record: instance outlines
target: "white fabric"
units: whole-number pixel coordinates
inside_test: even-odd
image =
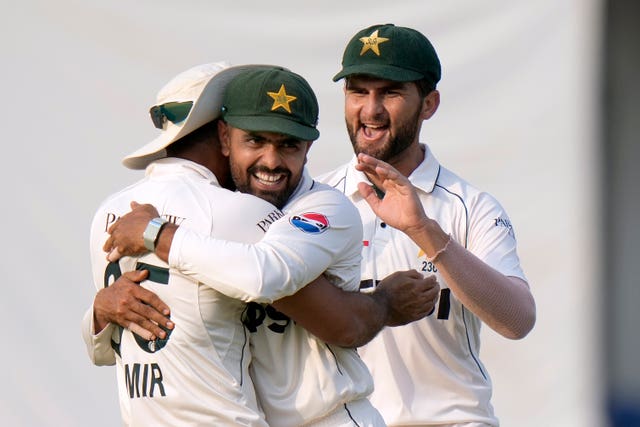
[[[255,244],[250,244],[227,241],[180,227],[174,235],[169,255],[169,265],[238,299],[267,303],[292,294],[325,272],[339,280],[335,284],[342,287],[349,286],[356,290],[359,279],[356,267],[360,264],[361,223],[357,210],[338,192],[330,187],[313,181],[305,170],[302,180],[285,209],[286,217],[271,225],[266,238]],[[323,232],[315,234],[305,233],[291,224],[292,218],[310,212],[320,213],[329,219],[329,227]]]
[[[341,405],[334,411],[321,419],[303,425],[304,427],[386,427],[386,424],[377,410],[373,407],[368,399],[361,399]]]
[[[171,269],[167,285],[150,278],[141,284],[155,293],[171,308],[175,326],[164,347],[157,343],[155,352],[146,352],[127,329],[123,332],[120,347],[121,357],[116,356],[119,397],[125,425],[139,426],[160,425],[222,425],[267,426],[257,406],[255,395],[248,373],[249,358],[247,337],[240,319],[245,304],[228,297]],[[186,160],[167,158],[151,163],[144,179],[106,199],[95,215],[91,228],[91,259],[96,290],[112,282],[117,274],[110,277],[105,272],[108,266],[102,246],[107,236],[106,229],[117,217],[129,211],[130,200],[153,204],[162,216],[186,229],[244,241],[258,241],[265,232],[258,224],[278,210],[259,198],[225,190],[219,187],[214,175],[206,168]],[[104,361],[114,357],[108,335],[101,340],[92,335],[91,316],[86,316],[83,325],[83,336],[92,338],[86,345],[95,347],[90,355],[94,361]],[[151,253],[137,259],[128,257],[120,260],[118,267],[123,272],[134,269],[138,261],[167,269],[167,265]]]
[[[440,276],[439,282],[442,289],[435,313],[422,320],[402,327],[386,328],[359,352],[372,373],[376,387],[370,399],[389,425],[444,423],[472,421],[494,426],[498,424],[491,403],[491,383],[488,373],[479,358],[481,321],[450,294],[450,310],[445,310],[444,302],[448,289],[447,285]],[[447,234],[482,260],[505,275],[525,279],[516,251],[516,239],[508,216],[498,202],[487,193],[481,192],[439,164],[427,147],[424,160],[409,178],[417,190],[427,215],[437,221]],[[364,234],[362,280],[380,280],[397,270],[416,269],[425,275],[438,274],[436,266],[427,260],[426,254],[401,232],[385,225],[375,216],[366,202],[358,193],[357,182],[368,182],[365,176],[354,168],[355,156],[351,162],[317,178],[344,192],[357,207],[363,220]]]
[[[285,217],[271,225],[264,238],[254,245],[225,242],[186,231],[175,233],[169,259],[172,266],[186,270],[200,281],[214,282],[217,289],[234,284],[245,291],[237,294],[238,298],[259,298],[263,301],[270,301],[293,293],[325,272],[333,284],[347,290],[357,291],[360,279],[362,226],[357,210],[341,193],[328,186],[313,181],[305,171],[303,179],[284,210]],[[267,307],[252,303],[248,309],[256,311],[251,318],[264,318],[256,323],[251,338],[253,360],[251,372],[260,402],[270,425],[280,427],[299,426],[325,416],[345,403],[365,398],[371,393],[373,385],[371,376],[355,350],[327,345],[287,318]],[[296,218],[311,212],[325,216],[329,224],[323,232],[313,233],[304,232],[293,224]],[[372,409],[369,419],[372,423],[380,415]]]

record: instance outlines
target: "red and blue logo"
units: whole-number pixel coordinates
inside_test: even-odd
[[[319,234],[325,232],[329,227],[329,222],[326,216],[318,213],[308,212],[299,215],[295,215],[291,216],[289,222],[295,227],[306,233],[315,234]]]

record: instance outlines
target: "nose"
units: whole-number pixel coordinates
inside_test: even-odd
[[[381,116],[384,111],[384,106],[381,98],[378,94],[374,92],[370,92],[363,100],[362,107],[361,109],[363,118],[368,119],[375,119]]]
[[[260,164],[272,170],[282,166],[283,163],[281,154],[276,144],[265,144],[263,147],[260,158]]]

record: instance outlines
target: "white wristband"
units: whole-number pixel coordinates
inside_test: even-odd
[[[151,220],[148,224],[143,233],[143,239],[144,245],[149,251],[153,252],[155,249],[156,242],[159,234],[162,228],[168,221],[160,217],[158,217]]]

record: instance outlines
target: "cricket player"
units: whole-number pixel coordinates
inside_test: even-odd
[[[422,123],[434,115],[439,105],[440,95],[436,88],[442,71],[438,57],[427,37],[412,29],[384,23],[357,31],[346,46],[340,71],[333,80],[344,79],[345,120],[355,155],[352,161],[318,178],[343,192],[360,212],[364,228],[362,288],[374,289],[380,278],[393,271],[414,268],[426,275],[438,275],[441,288],[437,311],[432,315],[405,326],[385,329],[359,351],[373,373],[376,386],[371,399],[390,426],[498,426],[498,421],[490,402],[492,387],[489,375],[479,356],[481,323],[485,323],[507,338],[522,339],[535,324],[535,303],[518,257],[514,229],[506,212],[493,196],[476,188],[440,164],[429,147],[419,141]]]
[[[255,243],[265,235],[266,225],[283,215],[278,209],[261,199],[222,188],[223,179],[229,175],[227,160],[221,156],[215,119],[219,114],[222,91],[232,78],[247,67],[229,67],[223,62],[198,66],[181,73],[164,86],[158,94],[158,103],[151,111],[154,122],[162,131],[158,137],[125,159],[125,164],[137,168],[147,167],[144,179],[106,198],[98,209],[91,224],[90,247],[94,284],[100,292],[126,271],[143,270],[149,271],[144,286],[171,306],[171,322],[180,326],[173,329],[165,328],[164,338],[146,339],[128,330],[104,322],[97,311],[90,309],[83,322],[83,334],[92,361],[100,365],[116,363],[120,406],[124,424],[128,426],[175,425],[206,426],[216,425],[266,427],[267,423],[257,404],[252,382],[247,375],[251,358],[246,345],[245,331],[240,319],[246,305],[197,282],[191,277],[172,271],[152,253],[137,257],[126,257],[116,262],[107,262],[102,247],[108,236],[107,229],[119,217],[129,211],[131,199],[145,200],[161,208],[164,216],[184,228]],[[233,215],[229,215],[229,206],[233,206]]]
[[[359,282],[359,252],[361,225],[357,213],[339,192],[313,182],[303,169],[310,141],[316,138],[317,103],[312,91],[301,77],[280,68],[241,73],[226,90],[223,112],[226,123],[220,125],[227,154],[240,142],[244,154],[262,152],[254,167],[261,180],[268,182],[265,198],[285,191],[291,190],[291,212],[284,218],[273,223],[262,242],[251,246],[211,239],[208,235],[171,224],[165,224],[154,247],[156,254],[199,280],[240,299],[268,301],[294,293],[323,272],[336,286],[355,291]],[[250,304],[243,315],[246,327],[252,333],[253,379],[260,384],[260,402],[271,425],[300,425],[307,422],[328,421],[333,425],[348,425],[355,419],[366,425],[383,425],[382,420],[365,398],[371,391],[370,375],[353,349],[332,347],[269,306]],[[133,246],[118,243],[118,235],[141,240],[142,232],[125,231],[128,214],[111,227],[112,237],[105,247],[117,246],[123,254]],[[173,245],[192,249],[185,252],[185,265],[170,259],[162,249],[164,236],[171,236]],[[304,311],[297,294],[273,304],[296,304],[297,314]],[[244,271],[232,275],[228,265],[238,265],[249,271],[256,260],[258,274]],[[294,177],[283,189],[279,185],[280,179],[271,179],[272,174],[281,177],[290,175]],[[266,165],[268,156],[281,161],[270,173]],[[190,253],[211,250],[209,257],[196,256],[194,260],[188,260]],[[282,102],[284,112],[272,112],[273,105]],[[147,234],[152,221],[145,219],[142,226]],[[327,301],[323,311],[331,312],[335,305]],[[290,262],[297,262],[301,271],[297,272],[289,267]],[[304,292],[313,292],[314,287],[306,286]],[[382,322],[395,323],[391,316]],[[300,102],[292,108],[290,104],[294,99]],[[246,129],[236,128],[228,123],[235,123]],[[427,287],[429,295],[435,286],[431,285]],[[311,318],[313,313],[301,313]],[[204,265],[197,264],[204,258]]]

